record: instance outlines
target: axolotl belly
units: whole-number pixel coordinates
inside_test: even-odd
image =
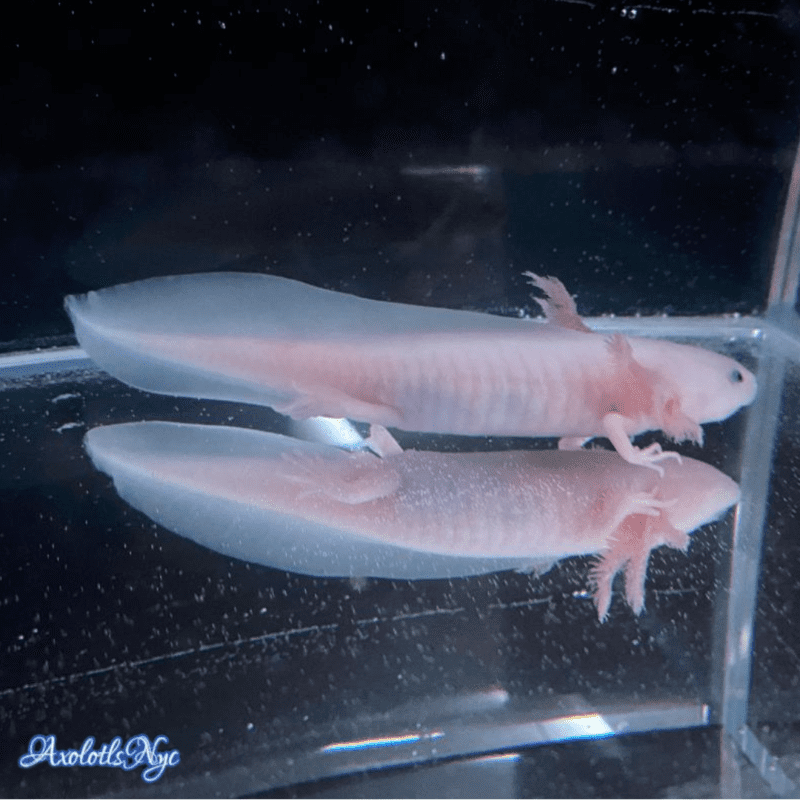
[[[595,334],[582,323],[572,299],[558,280],[529,276],[547,297],[538,301],[545,309],[547,322],[367,300],[272,276],[240,273],[217,273],[151,279],[67,298],[66,305],[81,345],[96,362],[114,376],[138,388],[160,393],[265,404],[296,418],[318,416],[341,417],[408,430],[472,435],[559,436],[564,449],[579,447],[588,437],[607,436],[626,461],[652,466],[671,455],[655,444],[643,451],[631,445],[630,436],[658,428],[672,438],[702,441],[701,423],[724,419],[754,399],[756,378],[735,360],[704,349],[660,340]]]
[[[351,453],[329,446],[251,430],[158,422],[143,422],[95,428],[86,435],[86,447],[96,467],[111,476],[122,498],[170,530],[226,555],[309,575],[419,579],[466,576],[508,569],[541,569],[562,558],[585,554],[600,555],[591,573],[599,618],[607,616],[614,574],[625,569],[627,602],[638,612],[643,608],[646,570],[650,550],[662,545],[686,549],[691,531],[719,516],[740,497],[736,483],[713,467],[689,458],[664,462],[664,475],[626,463],[617,454],[605,451],[527,451],[448,454],[416,451],[394,452],[381,459],[366,451]]]

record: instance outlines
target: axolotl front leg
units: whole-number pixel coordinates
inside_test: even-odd
[[[660,445],[656,442],[645,448],[639,448],[633,445],[626,430],[627,419],[621,414],[613,412],[606,414],[603,418],[602,423],[606,434],[619,455],[629,463],[647,467],[656,471],[663,477],[664,471],[662,467],[658,466],[657,462],[670,458],[674,458],[681,464],[681,456],[675,451],[663,451]]]
[[[614,576],[622,569],[625,574],[625,597],[635,614],[640,614],[644,607],[646,573],[650,552],[663,544],[684,551],[688,548],[690,539],[688,534],[673,527],[664,514],[654,514],[647,512],[629,515],[619,526],[609,541],[608,547],[599,558],[592,570],[592,581],[594,585],[594,597],[600,622],[605,621],[610,606]],[[673,501],[661,503],[662,508],[672,505]]]
[[[614,371],[613,377],[618,393],[614,391],[611,407],[603,410],[602,425],[605,433],[621,457],[630,463],[654,469],[663,478],[664,471],[656,463],[668,458],[675,458],[681,464],[680,454],[673,452],[664,452],[657,442],[643,449],[633,446],[629,437],[634,423],[627,413],[644,414],[650,417],[653,428],[662,426],[663,411],[660,407],[659,376],[636,361],[629,341],[619,333],[607,339],[606,344]]]
[[[665,459],[674,458],[681,464],[681,456],[675,451],[663,451],[659,443],[654,443],[645,448],[639,448],[633,445],[626,430],[626,418],[619,413],[613,412],[604,416],[602,422],[606,435],[619,455],[629,463],[647,467],[656,471],[663,477],[665,471],[656,463]],[[558,450],[571,451],[579,450],[594,437],[563,437],[558,441]]]
[[[600,621],[604,621],[610,606],[613,580],[617,572],[626,566],[626,597],[637,614],[642,610],[644,599],[644,583],[649,552],[655,546],[672,540],[666,531],[673,531],[663,512],[678,502],[675,498],[668,500],[659,500],[654,491],[632,492],[624,498],[613,511],[605,526],[609,533],[606,547],[592,570],[592,582],[594,586],[594,597]],[[599,498],[599,504],[605,504],[605,498]]]

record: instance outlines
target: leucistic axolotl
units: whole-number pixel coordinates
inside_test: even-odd
[[[255,430],[160,422],[141,422],[95,428],[86,435],[85,446],[96,467],[111,476],[120,497],[166,528],[225,555],[289,571],[316,576],[416,579],[454,578],[511,569],[543,571],[562,557],[599,554],[591,575],[599,618],[604,619],[609,609],[614,575],[624,569],[626,599],[636,612],[642,611],[649,551],[662,545],[686,549],[691,531],[717,518],[740,498],[737,484],[718,470],[691,458],[663,462],[664,475],[626,462],[615,453],[601,450],[452,453],[405,451],[391,445],[382,459],[367,451],[354,452]],[[372,442],[392,443],[389,433],[378,431]]]
[[[735,360],[705,349],[660,340],[593,333],[578,316],[574,302],[559,280],[528,275],[548,297],[538,301],[546,312],[547,322],[368,300],[269,275],[238,273],[215,273],[156,278],[65,298],[79,343],[102,368],[128,384],[152,392],[268,405],[295,418],[340,417],[407,430],[470,435],[559,436],[561,449],[578,449],[586,439],[606,435],[626,462],[653,466],[676,453],[664,453],[657,443],[643,450],[632,445],[630,436],[658,428],[675,440],[702,441],[700,424],[724,419],[752,401],[756,391],[755,377]]]

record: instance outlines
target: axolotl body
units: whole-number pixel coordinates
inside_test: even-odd
[[[65,299],[80,345],[105,371],[133,386],[158,393],[263,404],[296,418],[317,416],[340,417],[406,430],[471,435],[558,436],[561,449],[576,449],[591,437],[607,436],[624,460],[662,471],[658,462],[678,454],[662,451],[658,443],[642,450],[631,444],[631,436],[658,428],[672,439],[702,442],[701,424],[724,419],[752,401],[756,391],[755,377],[737,361],[709,350],[662,340],[593,333],[582,321],[571,298],[559,280],[528,275],[547,297],[538,301],[546,311],[546,322],[369,300],[273,276],[241,273],[213,273],[148,279]]]
[[[691,531],[718,517],[740,498],[737,484],[714,467],[690,458],[663,462],[664,475],[627,463],[615,453],[600,450],[451,453],[408,451],[385,447],[392,437],[379,430],[373,436],[385,453],[382,459],[367,451],[351,453],[331,446],[253,430],[159,422],[141,422],[95,428],[86,435],[86,448],[96,467],[111,476],[122,498],[168,529],[226,555],[289,571],[318,576],[424,579],[460,577],[510,569],[544,571],[557,560],[578,555],[598,555],[591,576],[599,618],[604,619],[611,603],[613,576],[624,569],[626,598],[636,613],[644,607],[646,569],[651,549],[664,545],[686,550]]]

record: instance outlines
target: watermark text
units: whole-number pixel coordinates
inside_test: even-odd
[[[159,752],[157,748],[170,742],[166,736],[157,736],[152,742],[144,734],[131,737],[123,746],[122,737],[116,737],[108,744],[104,743],[99,749],[95,749],[95,737],[88,736],[79,749],[57,750],[55,735],[36,735],[30,740],[27,753],[19,758],[18,763],[20,767],[27,769],[41,763],[47,763],[52,767],[112,767],[130,771],[143,766],[142,777],[146,782],[151,783],[159,779],[167,767],[173,767],[180,763],[180,752],[176,749]]]

